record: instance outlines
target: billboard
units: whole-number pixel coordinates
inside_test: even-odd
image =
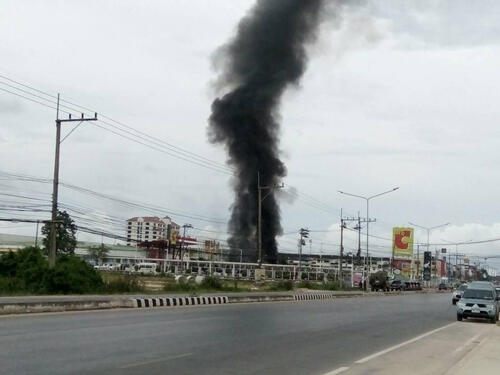
[[[393,229],[393,258],[402,257],[413,257],[413,228],[403,228],[397,227]]]
[[[425,251],[424,254],[423,274],[423,276],[424,280],[429,281],[431,278],[431,269],[432,257],[432,253],[429,251]]]

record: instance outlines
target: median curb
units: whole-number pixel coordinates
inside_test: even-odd
[[[193,306],[227,304],[238,303],[302,301],[328,300],[340,298],[372,297],[391,296],[417,293],[421,294],[436,293],[432,291],[417,291],[413,292],[336,292],[327,293],[323,292],[282,293],[261,293],[194,296],[181,296],[177,297],[167,296],[66,296],[11,297],[4,297],[4,301],[0,296],[0,315],[58,312],[113,309],[120,308],[154,308],[184,306]]]
[[[55,312],[74,311],[97,310],[109,309],[125,307],[129,307],[125,301],[121,300],[90,300],[82,301],[77,300],[73,301],[52,301],[36,302],[14,303],[0,303],[0,315],[19,314],[40,313]]]

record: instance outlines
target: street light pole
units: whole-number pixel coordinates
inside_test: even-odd
[[[363,196],[350,193],[342,191],[337,191],[340,193],[346,195],[366,200],[366,250],[365,267],[369,258],[369,225],[370,221],[375,221],[375,218],[374,220],[370,220],[369,215],[369,201],[374,198],[393,192],[399,189],[399,187],[395,187],[391,189],[371,196]],[[368,277],[370,273],[370,268],[369,268],[367,275]],[[370,263],[370,267],[371,269],[371,261]]]
[[[429,251],[430,243],[430,233],[432,230],[440,228],[446,226],[450,224],[449,222],[435,226],[431,227],[427,227],[423,226],[410,222],[409,223],[409,224],[419,228],[423,229],[427,231],[427,241],[426,246],[427,252]],[[437,264],[437,255],[435,256],[436,260],[436,266]]]

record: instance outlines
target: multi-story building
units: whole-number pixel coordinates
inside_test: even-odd
[[[132,246],[139,242],[148,242],[163,239],[168,239],[169,234],[172,230],[178,232],[180,227],[167,216],[163,218],[155,217],[135,217],[128,219],[126,228],[127,246]]]

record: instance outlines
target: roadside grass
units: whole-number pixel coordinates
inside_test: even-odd
[[[170,292],[189,293],[193,295],[205,292],[247,292],[252,290],[247,283],[243,283],[237,280],[233,281],[226,280],[222,280],[216,277],[205,277],[201,283],[197,284],[193,282],[184,282],[166,281],[163,291]]]

